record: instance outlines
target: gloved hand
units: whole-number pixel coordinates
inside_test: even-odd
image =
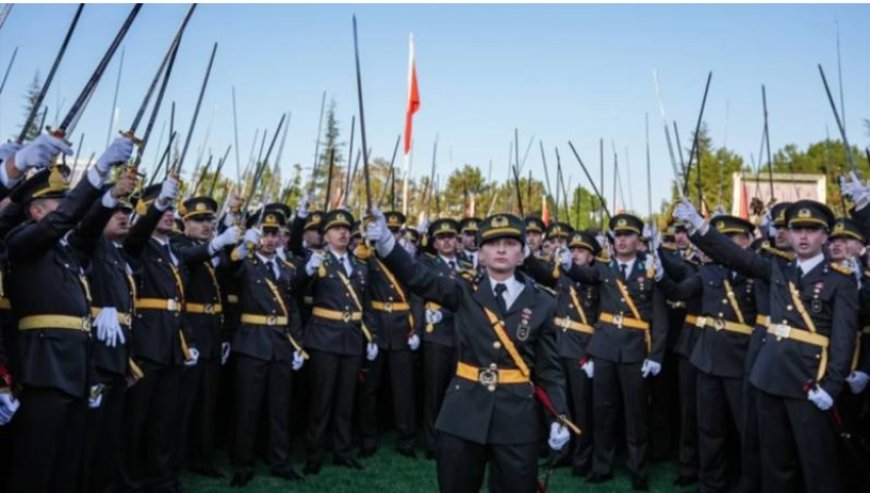
[[[655,273],[655,281],[660,281],[665,277],[666,273],[665,269],[658,251],[653,251],[653,257]]]
[[[581,369],[585,372],[588,378],[591,379],[594,377],[594,364],[592,360],[587,360],[582,366],[581,364]]]
[[[840,177],[842,193],[855,204],[855,210],[862,210],[870,201],[870,188],[864,185],[853,171],[849,173],[848,177]]]
[[[567,444],[570,439],[570,431],[564,426],[557,422],[551,423],[548,445],[551,449],[557,451],[562,449]]]
[[[226,364],[230,356],[231,352],[231,344],[228,342],[221,342],[221,364],[222,366]]]
[[[833,399],[824,389],[818,386],[816,386],[808,391],[808,399],[822,411],[826,411],[833,406]]]
[[[308,261],[305,267],[307,276],[313,276],[317,271],[323,263],[324,258],[324,254],[319,251],[312,251]]]
[[[443,320],[443,314],[441,310],[437,309],[426,308],[425,314],[426,322],[431,325],[435,325],[439,323]]]
[[[28,169],[33,168],[43,168],[48,167],[59,154],[72,155],[73,151],[69,145],[62,139],[48,134],[41,134],[25,145],[15,153],[14,164],[19,171],[24,172]]]
[[[260,231],[255,228],[250,228],[245,231],[244,238],[244,244],[250,244],[256,247],[260,244],[260,239],[261,235]]]
[[[15,155],[23,146],[20,144],[13,142],[8,142],[0,145],[0,161],[6,161],[10,157]]]
[[[118,320],[118,313],[115,307],[103,307],[94,320],[94,325],[97,330],[97,339],[102,342],[108,347],[115,347],[119,344],[125,344],[125,336]]]
[[[112,166],[117,166],[125,163],[129,161],[132,155],[134,146],[132,139],[125,137],[118,137],[109,146],[95,163],[95,167],[100,174],[104,175],[108,173]]]
[[[10,422],[21,403],[7,390],[0,391],[0,426],[6,425]]]
[[[378,254],[382,256],[386,256],[391,252],[395,244],[395,239],[392,233],[387,226],[385,216],[377,207],[373,207],[372,213],[374,220],[369,223],[366,228],[365,235],[366,240],[375,244]]]
[[[293,355],[292,366],[292,371],[297,371],[302,368],[304,363],[304,359],[302,355],[299,351],[294,351]]]
[[[424,235],[428,234],[428,229],[430,224],[428,218],[424,218],[418,225],[417,227],[417,231],[421,236]]]
[[[378,347],[376,343],[368,343],[366,347],[366,357],[368,361],[373,361],[377,358],[378,352]]]
[[[649,376],[656,376],[661,370],[661,364],[653,360],[645,359],[642,365],[641,371],[643,379]]]
[[[408,344],[409,348],[413,351],[415,351],[419,348],[420,344],[420,339],[418,335],[417,334],[413,334],[409,339],[408,337]]]
[[[307,193],[301,197],[298,206],[296,214],[298,218],[302,219],[306,219],[309,214],[309,209],[312,198],[310,194]]]
[[[171,176],[162,183],[160,192],[156,200],[160,207],[164,209],[170,205],[177,197],[179,190],[179,183],[177,179]]]
[[[862,393],[867,386],[868,382],[870,382],[870,375],[862,371],[852,371],[846,380],[853,394],[858,394]]]
[[[557,252],[559,261],[562,268],[566,270],[570,270],[573,265],[573,258],[570,249],[566,248],[562,248]]]
[[[199,351],[194,347],[190,347],[188,351],[190,357],[183,362],[186,367],[191,367],[195,366],[198,362],[199,355]]]
[[[674,217],[678,220],[686,224],[690,234],[694,234],[694,232],[702,230],[705,224],[705,220],[700,215],[692,204],[686,198],[682,198],[677,204],[674,210]]]
[[[93,409],[99,408],[102,402],[103,394],[102,396],[103,387],[105,387],[101,384],[98,384],[91,386],[88,402],[88,408]]]
[[[211,240],[210,245],[210,250],[215,253],[228,246],[236,245],[241,234],[241,229],[237,226],[232,226]]]

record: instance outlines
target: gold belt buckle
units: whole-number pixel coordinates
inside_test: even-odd
[[[706,326],[706,322],[707,318],[703,316],[697,316],[695,326],[698,328],[703,328]]]
[[[89,331],[91,328],[91,319],[88,317],[84,317],[81,319],[82,323],[82,330],[85,331]]]
[[[266,325],[271,326],[273,326],[277,325],[277,317],[274,315],[268,315],[266,318]]]
[[[391,313],[393,310],[393,303],[390,301],[388,301],[383,303],[384,307],[384,310]]]
[[[489,391],[494,391],[498,382],[498,372],[494,364],[489,368],[485,368],[480,370],[478,376],[478,380],[480,384],[486,386]]]
[[[210,314],[210,315],[215,313],[215,308],[213,304],[205,304],[204,307],[204,311],[206,314]]]
[[[347,323],[351,321],[352,316],[350,311],[344,311],[342,314],[342,318],[343,322]]]
[[[132,324],[132,315],[129,313],[121,313],[123,314],[119,314],[119,322],[123,325],[131,326]]]
[[[784,338],[789,338],[791,330],[790,326],[783,324],[774,324],[772,326],[774,334],[776,337],[777,341],[781,341]]]
[[[725,327],[725,321],[721,319],[714,319],[713,324],[714,322],[714,328],[716,331],[720,331],[724,329]]]
[[[622,313],[618,313],[613,316],[613,324],[617,326],[618,330],[623,328],[624,316]]]
[[[170,311],[177,311],[178,309],[178,302],[174,299],[167,299],[166,302],[167,310]]]

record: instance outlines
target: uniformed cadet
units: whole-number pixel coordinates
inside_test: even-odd
[[[534,491],[536,486],[538,442],[542,435],[539,412],[534,396],[536,387],[546,392],[550,411],[555,416],[550,429],[550,447],[560,450],[569,440],[564,392],[564,378],[558,363],[554,299],[515,269],[523,262],[524,228],[521,218],[501,213],[482,221],[479,232],[481,247],[478,253],[486,273],[477,287],[467,281],[438,274],[416,262],[396,242],[382,213],[372,211],[375,218],[366,231],[367,239],[375,243],[378,254],[386,265],[423,299],[433,301],[455,313],[458,363],[436,424],[439,434],[437,465],[440,490],[446,492],[477,492],[481,488],[487,463],[489,467],[489,488],[493,491]]]
[[[360,470],[363,466],[350,455],[353,402],[363,355],[371,362],[377,357],[378,347],[370,317],[372,312],[364,308],[369,305],[369,276],[367,263],[359,259],[347,250],[354,220],[350,213],[342,209],[336,209],[324,214],[321,229],[326,247],[322,252],[315,251],[310,254],[300,275],[309,283],[313,300],[313,309],[304,331],[304,346],[310,355],[309,367],[312,393],[310,403],[307,436],[308,454],[304,474],[317,474],[321,470],[327,437],[332,439],[333,464]],[[307,216],[307,200],[303,199],[297,212],[297,220],[305,220]]]
[[[696,388],[700,460],[700,492],[724,492],[728,483],[726,464],[726,445],[727,431],[732,427],[742,432],[743,381],[746,353],[756,314],[754,287],[754,279],[741,275],[720,264],[705,262],[698,273],[677,283],[666,276],[660,281],[664,292],[670,299],[685,300],[701,295],[702,299],[701,315],[696,317],[697,337],[689,360],[698,371]],[[720,215],[711,220],[714,228],[720,233],[727,236],[743,249],[750,249],[755,227],[749,222],[736,216]]]
[[[561,254],[562,265],[575,281],[597,285],[600,289],[600,313],[596,330],[587,348],[593,368],[593,414],[595,435],[594,456],[592,470],[587,482],[600,483],[613,479],[613,461],[615,453],[617,401],[623,400],[625,416],[625,432],[628,449],[628,466],[635,490],[648,490],[647,453],[649,404],[646,379],[659,374],[665,351],[667,327],[665,298],[655,283],[656,271],[652,255],[638,254],[637,247],[644,224],[639,218],[624,213],[611,217],[610,228],[614,236],[614,258],[609,262],[583,267],[574,265],[568,251]]]
[[[265,208],[250,215],[246,223],[247,229],[243,243],[232,253],[232,262],[228,267],[240,285],[240,323],[232,338],[232,351],[235,356],[235,386],[234,399],[236,407],[233,447],[233,461],[235,473],[229,485],[239,487],[246,485],[253,478],[253,465],[254,441],[262,415],[266,414],[267,460],[273,476],[291,480],[302,479],[291,464],[288,423],[292,385],[291,372],[300,369],[307,355],[301,345],[301,318],[292,293],[300,284],[295,267],[277,257],[277,249],[280,244],[280,229],[287,222],[280,207],[266,204]]]
[[[537,255],[541,254],[542,240],[543,242],[544,225],[540,218],[536,216],[528,216],[524,218],[524,223],[526,230],[526,242],[529,249],[533,254]]]
[[[216,269],[221,260],[220,256],[206,257],[200,253],[203,246],[208,245],[209,253],[220,254],[222,250],[235,244],[240,234],[239,227],[231,226],[215,237],[215,223],[218,204],[212,198],[199,196],[184,200],[178,210],[184,225],[183,234],[173,237],[170,243],[174,252],[183,260],[198,255],[200,260],[184,262],[185,272],[185,320],[199,351],[198,364],[182,369],[180,388],[181,393],[177,426],[179,443],[175,451],[175,468],[188,467],[192,472],[209,477],[221,477],[214,464],[214,444],[215,422],[220,365],[229,345],[223,332],[223,311],[222,294]]]
[[[136,180],[123,177],[111,191],[103,192],[101,187],[111,168],[128,160],[134,147],[130,139],[120,138],[115,140],[69,194],[68,167],[60,165],[40,170],[13,191],[11,200],[24,210],[27,220],[10,231],[5,238],[10,266],[7,285],[13,312],[18,320],[19,394],[20,407],[13,422],[14,451],[9,490],[17,492],[46,492],[75,490],[82,468],[87,408],[101,405],[101,388],[93,372],[91,333],[91,293],[85,273],[89,254],[100,237],[118,199],[132,192]],[[9,159],[38,162],[36,167],[45,167],[60,153],[71,154],[72,150],[60,138],[44,135],[31,142]],[[87,214],[94,202],[101,202],[100,213]]]
[[[478,238],[479,224],[482,219],[475,217],[467,217],[460,221],[461,244],[460,257],[471,264],[474,269],[478,269],[478,254],[479,242]]]
[[[823,204],[808,200],[796,201],[785,210],[789,241],[796,255],[796,260],[783,264],[744,250],[707,225],[691,204],[684,200],[675,208],[675,216],[693,228],[692,241],[712,258],[748,276],[767,280],[770,290],[769,320],[767,330],[750,375],[750,382],[759,390],[756,396],[761,450],[761,490],[766,491],[789,491],[832,492],[843,491],[837,458],[837,438],[829,412],[849,373],[855,343],[858,309],[858,292],[852,271],[827,259],[822,249],[834,222],[833,212]]]
[[[556,294],[556,325],[559,329],[559,356],[567,384],[567,394],[572,420],[585,432],[575,439],[572,453],[568,457],[574,477],[586,477],[592,468],[594,431],[593,420],[593,364],[587,350],[598,316],[599,294],[597,286],[572,282],[570,277],[557,270],[554,275],[553,264],[548,262],[536,266],[533,259],[525,262],[529,273],[545,285],[553,286]],[[570,251],[573,263],[579,266],[592,266],[602,249],[589,231],[574,231],[569,235],[567,246]],[[561,267],[556,263],[556,269]]]
[[[132,207],[126,200],[119,200],[104,228],[102,237],[95,242],[91,257],[88,279],[92,297],[93,333],[93,359],[98,381],[102,386],[102,404],[97,408],[89,410],[87,420],[87,435],[89,439],[85,441],[84,464],[79,492],[114,491],[122,486],[123,428],[123,412],[127,387],[135,382],[142,374],[136,365],[130,365],[131,330],[136,290],[132,269],[122,249],[122,245],[129,232]],[[93,205],[89,214],[103,214],[102,205]]]
[[[558,222],[552,221],[547,227],[545,231],[545,236],[550,245],[551,251],[543,251],[544,257],[552,255],[553,252],[559,251],[563,251],[566,247],[568,237],[574,230],[569,224],[562,222]]]
[[[375,256],[368,260],[369,267],[368,286],[370,303],[364,310],[371,310],[370,320],[377,335],[378,357],[370,362],[367,374],[361,387],[362,401],[360,412],[361,434],[362,441],[360,455],[364,457],[373,455],[377,447],[378,415],[378,393],[383,374],[387,367],[391,386],[393,416],[398,437],[396,448],[400,454],[415,459],[416,430],[414,380],[415,375],[413,351],[419,349],[420,341],[416,321],[422,317],[419,299],[413,296],[401,280]],[[405,216],[397,211],[385,212],[388,227],[398,241],[405,222]]]
[[[134,204],[138,217],[124,243],[124,250],[137,264],[136,278],[137,287],[136,315],[133,321],[132,346],[133,360],[143,373],[142,378],[128,391],[125,412],[127,434],[125,464],[133,487],[149,488],[156,491],[171,491],[178,488],[178,479],[171,465],[178,437],[176,428],[182,367],[196,365],[198,353],[187,324],[183,323],[184,289],[184,263],[202,261],[211,257],[208,244],[202,245],[195,256],[183,259],[172,248],[169,241],[175,227],[173,203],[178,193],[179,182],[170,176],[162,183],[144,189]]]
[[[426,442],[427,458],[434,458],[437,444],[437,435],[435,423],[450,381],[455,373],[456,363],[455,347],[456,343],[454,313],[434,301],[426,300],[423,324],[423,424]],[[457,221],[447,218],[442,218],[434,221],[429,227],[428,236],[436,254],[426,253],[420,257],[420,263],[439,275],[454,278],[461,276],[463,272],[473,272],[471,265],[458,257],[458,246],[459,225]]]

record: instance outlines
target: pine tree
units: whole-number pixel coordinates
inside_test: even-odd
[[[38,98],[42,88],[42,83],[40,79],[39,72],[37,71],[24,96],[25,102],[23,107],[25,120],[29,116],[34,107],[37,103]],[[39,135],[41,129],[39,127],[41,115],[37,114],[33,121],[31,121],[25,133],[25,140],[30,140]]]

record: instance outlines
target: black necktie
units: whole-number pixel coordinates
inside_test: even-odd
[[[799,265],[798,264],[796,268],[798,279],[801,280],[804,274],[802,267]]]
[[[174,265],[175,261],[169,244],[167,243],[161,246],[168,260]]]
[[[623,280],[627,279],[627,271],[628,265],[623,263],[619,265],[621,266],[620,267],[621,273]]]
[[[500,310],[504,315],[507,311],[506,302],[503,295],[507,289],[505,284],[501,283],[497,283],[494,288],[495,293],[495,297]]]
[[[274,262],[270,260],[265,262],[265,265],[267,269],[267,276],[268,276],[270,280],[275,281],[277,280],[275,273],[274,266]]]
[[[456,265],[455,261],[451,260],[448,263],[449,266],[451,270],[456,270]]]

